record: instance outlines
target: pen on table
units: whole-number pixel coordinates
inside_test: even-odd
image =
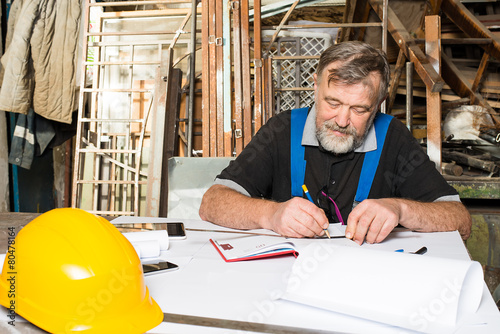
[[[410,252],[410,254],[415,254],[422,255],[426,253],[427,251],[427,247],[423,246],[425,247],[422,247],[416,251],[414,252]],[[404,249],[398,249],[396,250],[395,251],[395,252],[399,252],[403,253],[404,251]]]
[[[423,246],[425,247],[422,247],[416,251],[414,252],[413,253],[413,254],[417,254],[422,255],[426,253],[427,251],[427,247]]]
[[[303,190],[310,202],[312,202],[314,205],[314,201],[312,199],[311,195],[310,195],[308,190],[305,184],[303,185],[302,186]],[[324,229],[324,230],[326,234],[329,239],[331,238],[329,233],[327,229]]]

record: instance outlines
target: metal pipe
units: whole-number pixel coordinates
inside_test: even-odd
[[[413,122],[412,124],[413,118],[413,80],[414,64],[411,62],[407,62],[406,65],[406,124],[408,129],[412,134]]]
[[[381,43],[382,45],[382,49],[385,54],[387,54],[387,41],[388,21],[387,13],[388,5],[388,0],[384,0],[383,3],[382,25],[382,33],[381,31],[382,39]],[[386,114],[388,110],[387,99],[382,102],[381,108],[381,112]]]
[[[186,130],[187,134],[187,156],[190,157],[192,156],[192,145],[193,111],[194,105],[195,83],[195,76],[196,56],[195,58],[196,50],[196,33],[197,9],[198,0],[192,0],[191,30],[191,44],[190,67],[189,71],[190,78],[189,97],[188,120],[188,125]]]
[[[387,40],[388,38],[387,34],[388,30],[388,19],[387,15],[388,11],[388,0],[384,0],[383,3],[383,8],[382,27],[382,49],[387,55],[387,50],[388,44]]]

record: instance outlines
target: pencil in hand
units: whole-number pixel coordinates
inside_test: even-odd
[[[314,201],[312,199],[311,195],[310,195],[308,190],[305,184],[301,186],[303,187],[302,188],[304,192],[306,195],[306,196],[309,200],[311,202],[314,204]],[[329,233],[328,229],[323,229],[325,232],[328,238],[331,239],[331,237]]]

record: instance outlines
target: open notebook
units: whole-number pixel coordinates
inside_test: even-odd
[[[285,238],[260,236],[244,236],[240,237],[216,240],[212,239],[209,240],[226,262],[232,262],[279,256],[291,254],[292,255],[297,256],[298,254],[293,243]]]

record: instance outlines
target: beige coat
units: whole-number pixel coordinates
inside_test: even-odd
[[[37,114],[49,119],[71,124],[71,114],[77,107],[76,75],[78,38],[80,26],[81,8],[81,0],[15,0],[12,5],[9,15],[8,28],[6,42],[6,51],[1,59],[3,79],[1,83],[0,94],[0,110],[26,114],[31,106]]]

